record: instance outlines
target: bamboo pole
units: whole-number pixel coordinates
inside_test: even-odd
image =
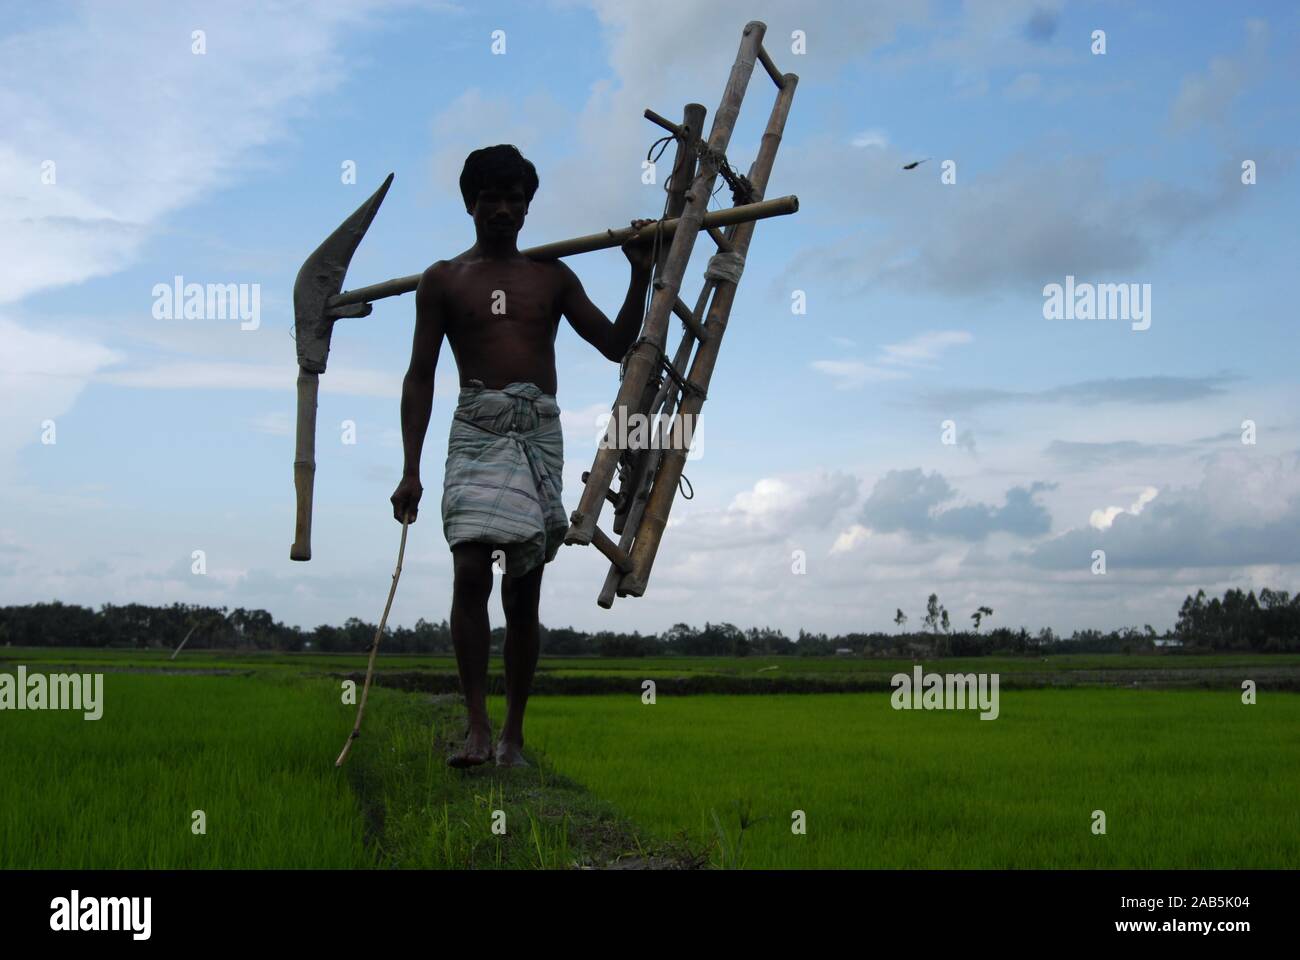
[[[683,127],[673,123],[660,115],[648,107],[643,113],[644,117],[655,123],[679,138],[683,138],[685,134]],[[698,135],[699,129],[694,132]]]
[[[705,213],[718,172],[710,162],[704,162],[688,195],[688,202],[679,221],[682,229],[676,231],[665,266],[662,286],[654,291],[651,307],[642,330],[643,340],[631,351],[613,410],[613,417],[623,421],[634,410],[651,375],[659,366],[659,343],[664,342],[668,316],[678,295],[687,263],[700,230],[706,228]],[[709,148],[716,154],[725,154],[766,28],[762,21],[750,21],[744,29],[739,49],[708,139]],[[589,544],[592,540],[604,499],[622,451],[613,444],[597,450],[591,471],[565,537],[565,544]]]
[[[658,447],[650,450],[639,488],[635,490],[625,527],[621,532],[619,547],[629,553],[635,538],[638,534],[651,486],[661,463],[665,445],[661,443]],[[672,417],[681,392],[674,381],[665,380],[650,408],[651,422],[661,423]],[[597,600],[599,607],[610,608],[625,572],[612,564]],[[699,337],[684,335],[672,360],[674,369],[683,370]],[[707,277],[701,289],[693,315],[702,318],[711,293],[715,291],[717,281]],[[717,239],[721,248],[730,249],[730,240],[719,233]],[[697,325],[687,324],[688,331],[694,333]],[[730,229],[734,234],[735,226]]]
[[[667,220],[648,224],[638,230],[629,226],[528,248],[521,251],[521,255],[538,260],[558,259],[577,254],[618,247],[630,240],[652,237],[656,229],[665,237],[675,237],[680,220]],[[798,211],[798,197],[788,196],[752,204],[740,205],[704,214],[702,227],[725,227],[751,219],[761,219],[792,214]],[[348,305],[364,303],[412,292],[417,288],[422,274],[414,274],[342,292],[329,300],[327,309],[331,310]]]
[[[289,559],[297,561],[309,561],[311,557],[311,539],[315,468],[315,441],[319,386],[319,374],[300,368],[297,380],[297,406],[296,441],[294,467],[295,499],[295,536]]]
[[[594,532],[593,543],[611,562],[617,568],[625,573],[631,571],[631,563],[626,551],[616,544],[598,527]]]
[[[674,448],[664,451],[631,552],[633,571],[623,576],[617,591],[619,595],[643,596],[685,463],[687,451]],[[735,297],[736,283],[720,279],[705,325],[706,338],[696,354],[686,380],[706,392]],[[765,191],[798,80],[797,74],[785,74],[763,136],[759,151],[748,175],[756,196],[762,196]],[[703,403],[700,394],[689,390],[682,398],[677,418],[698,417]],[[747,254],[754,227],[749,223],[738,226],[729,241],[742,257]]]
[[[673,172],[667,186],[668,197],[665,210],[664,221],[674,221],[681,217],[686,205],[686,192],[696,176],[697,158],[694,146],[701,136],[707,113],[706,106],[698,103],[689,103],[684,107],[680,138],[676,142]],[[665,247],[659,252],[658,271],[662,272],[665,267],[669,250]]]
[[[758,53],[759,59],[762,65],[778,89],[783,89],[785,85],[785,79],[776,67],[765,47],[760,45]]]
[[[684,108],[679,138],[676,143],[672,173],[666,185],[667,194],[663,219],[669,221],[679,219],[685,208],[687,190],[696,177],[697,153],[695,146],[700,139],[707,111],[703,104],[689,103]],[[620,492],[614,500],[616,506],[612,532],[622,535],[635,491],[641,488],[649,450],[624,451],[620,459]],[[637,407],[637,413],[646,414],[654,401],[659,383],[652,377],[647,380]],[[662,276],[670,250],[660,237],[657,241],[655,278]],[[673,305],[679,316],[686,310],[679,297]],[[667,348],[667,325],[658,345],[662,350]],[[630,566],[621,567],[625,573]]]
[[[683,323],[695,339],[702,341],[705,337],[704,330],[696,315],[692,313],[679,297],[674,303],[673,312]]]
[[[647,452],[645,467],[638,479],[638,486],[632,490],[632,501],[623,527],[614,531],[621,534],[619,548],[629,553],[640,526],[652,482],[656,474],[664,451],[662,445]],[[662,384],[650,408],[651,423],[659,422],[672,416],[679,393],[676,383],[669,379]],[[687,335],[683,335],[672,361],[675,370],[684,369],[694,347],[704,332],[697,322],[687,323]],[[607,609],[611,607],[618,586],[625,572],[612,563],[597,600],[599,606]],[[716,286],[716,280],[707,277],[698,296],[692,316],[696,318],[704,316],[706,305]],[[715,238],[721,249],[731,250],[729,239],[719,233]],[[585,471],[582,480],[588,480]]]
[[[648,450],[644,469],[638,478],[638,486],[633,489],[631,503],[623,528],[615,531],[621,534],[619,548],[629,553],[639,530],[649,492],[649,486],[656,474],[663,455],[662,446]],[[651,423],[656,423],[655,417],[662,412],[662,417],[672,417],[678,386],[670,379],[664,382],[650,408]],[[626,572],[612,563],[597,600],[599,606],[607,609],[611,607],[618,586]],[[674,368],[680,370],[684,368],[696,341],[690,327],[679,344],[673,359]],[[707,278],[697,300],[694,316],[702,316],[709,297],[715,288],[715,281]]]

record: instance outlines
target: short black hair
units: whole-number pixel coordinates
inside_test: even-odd
[[[534,165],[524,157],[513,144],[499,144],[475,150],[467,156],[459,182],[460,188],[467,208],[472,208],[480,190],[523,180],[526,198],[530,203],[539,185],[539,180]]]

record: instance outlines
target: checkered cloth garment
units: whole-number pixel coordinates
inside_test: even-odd
[[[506,575],[519,576],[555,558],[569,525],[562,499],[563,440],[556,398],[529,382],[512,382],[502,389],[487,389],[481,380],[471,380],[470,386],[461,388],[449,436],[442,502],[443,527],[449,548],[463,542],[486,542],[503,550]]]

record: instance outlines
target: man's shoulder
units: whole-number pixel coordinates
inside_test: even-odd
[[[454,261],[442,260],[437,260],[425,269],[420,276],[420,286],[425,287],[438,282],[445,282]]]
[[[430,303],[441,300],[445,292],[447,281],[447,261],[439,260],[432,264],[422,272],[416,290],[416,297],[419,302]]]
[[[581,285],[575,273],[562,259],[556,259],[536,262],[551,265],[552,275],[560,286],[566,288],[572,284]]]

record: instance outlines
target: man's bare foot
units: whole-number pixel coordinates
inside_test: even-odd
[[[523,755],[521,744],[512,743],[503,739],[497,742],[495,750],[496,765],[506,767],[525,767],[529,765]]]
[[[473,726],[469,729],[465,742],[461,749],[450,756],[447,761],[448,765],[455,768],[462,768],[481,765],[487,762],[493,758],[493,752],[490,728]]]

